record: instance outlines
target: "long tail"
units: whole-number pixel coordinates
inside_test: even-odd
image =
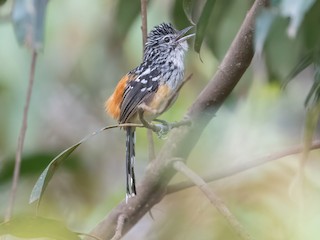
[[[135,128],[133,127],[127,127],[126,130],[126,137],[127,135],[126,142],[126,189],[127,187],[126,196],[126,200],[129,200],[127,199],[136,195],[135,176],[134,172],[135,152]]]

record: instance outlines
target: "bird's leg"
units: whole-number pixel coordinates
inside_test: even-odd
[[[160,131],[158,132],[157,133],[158,137],[164,139],[168,133],[172,128],[172,127],[171,123],[168,122],[164,120],[159,119],[155,119],[152,121],[158,122],[161,124],[157,124],[155,125],[160,127]]]
[[[154,132],[157,133],[158,137],[163,138],[163,136],[167,134],[168,133],[170,129],[169,130],[168,124],[163,124],[165,121],[162,122],[162,124],[153,124],[147,121],[144,117],[144,111],[147,111],[155,114],[156,116],[157,112],[153,109],[152,109],[144,104],[141,104],[139,107],[138,115],[141,122],[146,128],[150,129]]]
[[[144,117],[144,110],[147,110],[143,107],[145,105],[141,105],[142,107],[141,106],[138,112],[139,118],[139,119],[144,126],[149,129],[150,129],[157,134],[159,138],[164,138],[165,136],[171,129],[183,126],[189,126],[191,125],[191,121],[189,119],[185,119],[181,121],[177,122],[169,123],[167,121],[158,119],[154,119],[155,122],[159,122],[161,124],[154,124],[147,121]],[[151,112],[149,106],[147,111]]]
[[[149,129],[150,129],[155,132],[159,131],[159,130],[154,124],[150,123],[145,119],[143,115],[144,113],[144,109],[145,108],[141,107],[142,105],[139,108],[138,113],[139,119],[144,126]]]
[[[155,119],[152,121],[158,122],[164,125],[169,126],[167,125],[171,124],[166,121],[161,119]]]
[[[177,128],[183,126],[191,126],[192,122],[188,117],[185,117],[184,119],[178,122],[174,122],[170,123],[164,120],[160,119],[154,119],[153,121],[159,122],[167,128],[168,130],[169,131],[174,128]]]

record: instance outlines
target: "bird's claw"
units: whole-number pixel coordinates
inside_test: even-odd
[[[172,129],[170,124],[166,122],[162,122],[161,124],[155,124],[155,125],[157,129],[156,133],[159,138],[162,139],[166,139],[167,135],[171,129]]]

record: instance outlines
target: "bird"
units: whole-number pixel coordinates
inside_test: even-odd
[[[123,76],[116,86],[114,91],[105,103],[105,109],[108,115],[117,120],[119,124],[128,123],[145,123],[153,121],[173,104],[177,98],[179,90],[183,84],[184,74],[184,57],[188,47],[187,40],[196,34],[185,35],[194,26],[190,26],[179,31],[175,29],[171,23],[163,23],[154,27],[149,33],[144,48],[143,60],[141,64]],[[135,131],[135,127],[128,126],[124,128],[126,132],[126,201],[137,194],[135,180],[134,168],[135,156],[135,144],[136,140]]]

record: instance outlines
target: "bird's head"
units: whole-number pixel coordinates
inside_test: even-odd
[[[150,58],[157,57],[160,53],[160,55],[165,54],[163,55],[169,54],[173,51],[182,52],[187,51],[188,47],[186,40],[194,36],[196,34],[192,34],[186,35],[186,33],[193,27],[191,26],[179,31],[174,28],[171,23],[163,23],[157,26],[152,29],[148,35],[147,40],[145,47],[145,54],[144,59],[146,60]]]

